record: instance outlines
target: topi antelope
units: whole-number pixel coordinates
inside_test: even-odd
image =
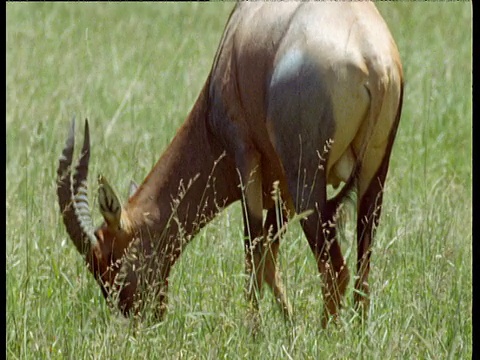
[[[351,190],[357,193],[357,255],[354,300],[356,308],[365,311],[369,302],[368,281],[372,240],[380,217],[384,184],[402,107],[403,83],[402,66],[396,45],[383,19],[373,4],[366,2],[288,2],[284,3],[238,3],[231,13],[205,85],[183,125],[147,177],[122,206],[105,177],[99,176],[98,203],[105,222],[94,230],[87,194],[87,183],[90,146],[88,124],[86,120],[82,151],[76,164],[72,165],[75,125],[73,121],[58,167],[58,200],[67,232],[99,284],[105,297],[116,304],[124,315],[138,313],[146,303],[147,293],[155,297],[153,314],[160,319],[165,310],[169,271],[191,238],[221,210],[237,200],[242,200],[247,299],[257,311],[258,295],[264,282],[268,283],[285,317],[290,318],[292,310],[284,291],[277,267],[279,240],[288,220],[297,214],[321,275],[324,306],[322,326],[338,313],[350,276],[336,237],[337,210]],[[342,186],[332,198],[327,198],[327,185],[337,187]]]

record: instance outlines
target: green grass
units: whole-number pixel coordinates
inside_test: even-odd
[[[55,183],[57,162],[73,115],[90,120],[92,143],[91,174],[104,173],[125,199],[130,178],[140,182],[166,147],[193,104],[205,80],[232,3],[201,4],[159,3],[111,4],[7,3],[6,84],[7,88],[6,135],[6,297],[7,301],[6,352],[8,358],[136,359],[140,358],[259,359],[385,359],[469,359],[472,355],[472,96],[472,4],[467,2],[423,3],[384,3],[378,4],[398,43],[404,65],[406,84],[403,115],[392,157],[385,196],[383,215],[374,246],[371,277],[372,301],[367,323],[358,324],[353,317],[351,288],[339,325],[320,329],[321,309],[320,282],[308,245],[298,226],[292,226],[282,244],[281,267],[289,296],[295,308],[296,320],[294,327],[286,326],[267,291],[261,303],[262,326],[259,338],[253,340],[245,323],[247,308],[243,294],[243,261],[241,212],[238,203],[226,210],[196,237],[174,268],[170,281],[169,311],[161,324],[123,319],[106,305],[98,287],[66,235],[56,202]],[[347,227],[348,240],[341,242],[353,270],[355,246],[351,227]],[[97,206],[92,190],[92,206]]]

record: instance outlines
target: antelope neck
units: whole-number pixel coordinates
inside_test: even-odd
[[[138,225],[156,236],[166,237],[170,243],[176,239],[186,242],[194,235],[223,208],[239,198],[235,170],[232,159],[224,153],[222,148],[212,137],[207,125],[208,117],[208,81],[188,117],[156,164],[126,206],[127,211],[132,222]],[[228,177],[233,181],[225,181]]]

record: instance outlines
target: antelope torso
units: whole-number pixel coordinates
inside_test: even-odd
[[[211,76],[211,95],[224,106],[225,116],[214,120],[213,126],[219,137],[224,136],[227,124],[218,122],[245,122],[241,126],[249,127],[252,137],[267,163],[263,177],[269,176],[271,181],[285,178],[284,168],[298,168],[303,163],[312,169],[323,165],[329,183],[337,187],[341,181],[347,181],[359,156],[364,152],[368,141],[379,148],[377,163],[382,160],[388,136],[392,127],[397,104],[391,104],[391,116],[373,118],[368,116],[373,94],[376,95],[379,82],[388,82],[397,67],[392,58],[384,56],[397,51],[388,29],[374,6],[369,3],[306,3],[289,2],[285,3],[240,3],[232,14],[220,46]],[[328,159],[327,163],[319,164],[319,157]],[[285,181],[294,182],[299,180],[291,178]]]

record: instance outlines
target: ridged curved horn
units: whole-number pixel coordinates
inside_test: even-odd
[[[93,228],[93,222],[90,213],[87,195],[87,187],[88,165],[90,154],[90,147],[88,121],[85,119],[85,133],[81,156],[79,161],[75,168],[75,172],[72,186],[72,164],[74,145],[75,117],[72,122],[68,137],[65,146],[59,159],[59,165],[57,171],[57,192],[60,209],[67,232],[72,240],[78,251],[84,256],[88,254],[91,246],[96,243],[96,239]]]

